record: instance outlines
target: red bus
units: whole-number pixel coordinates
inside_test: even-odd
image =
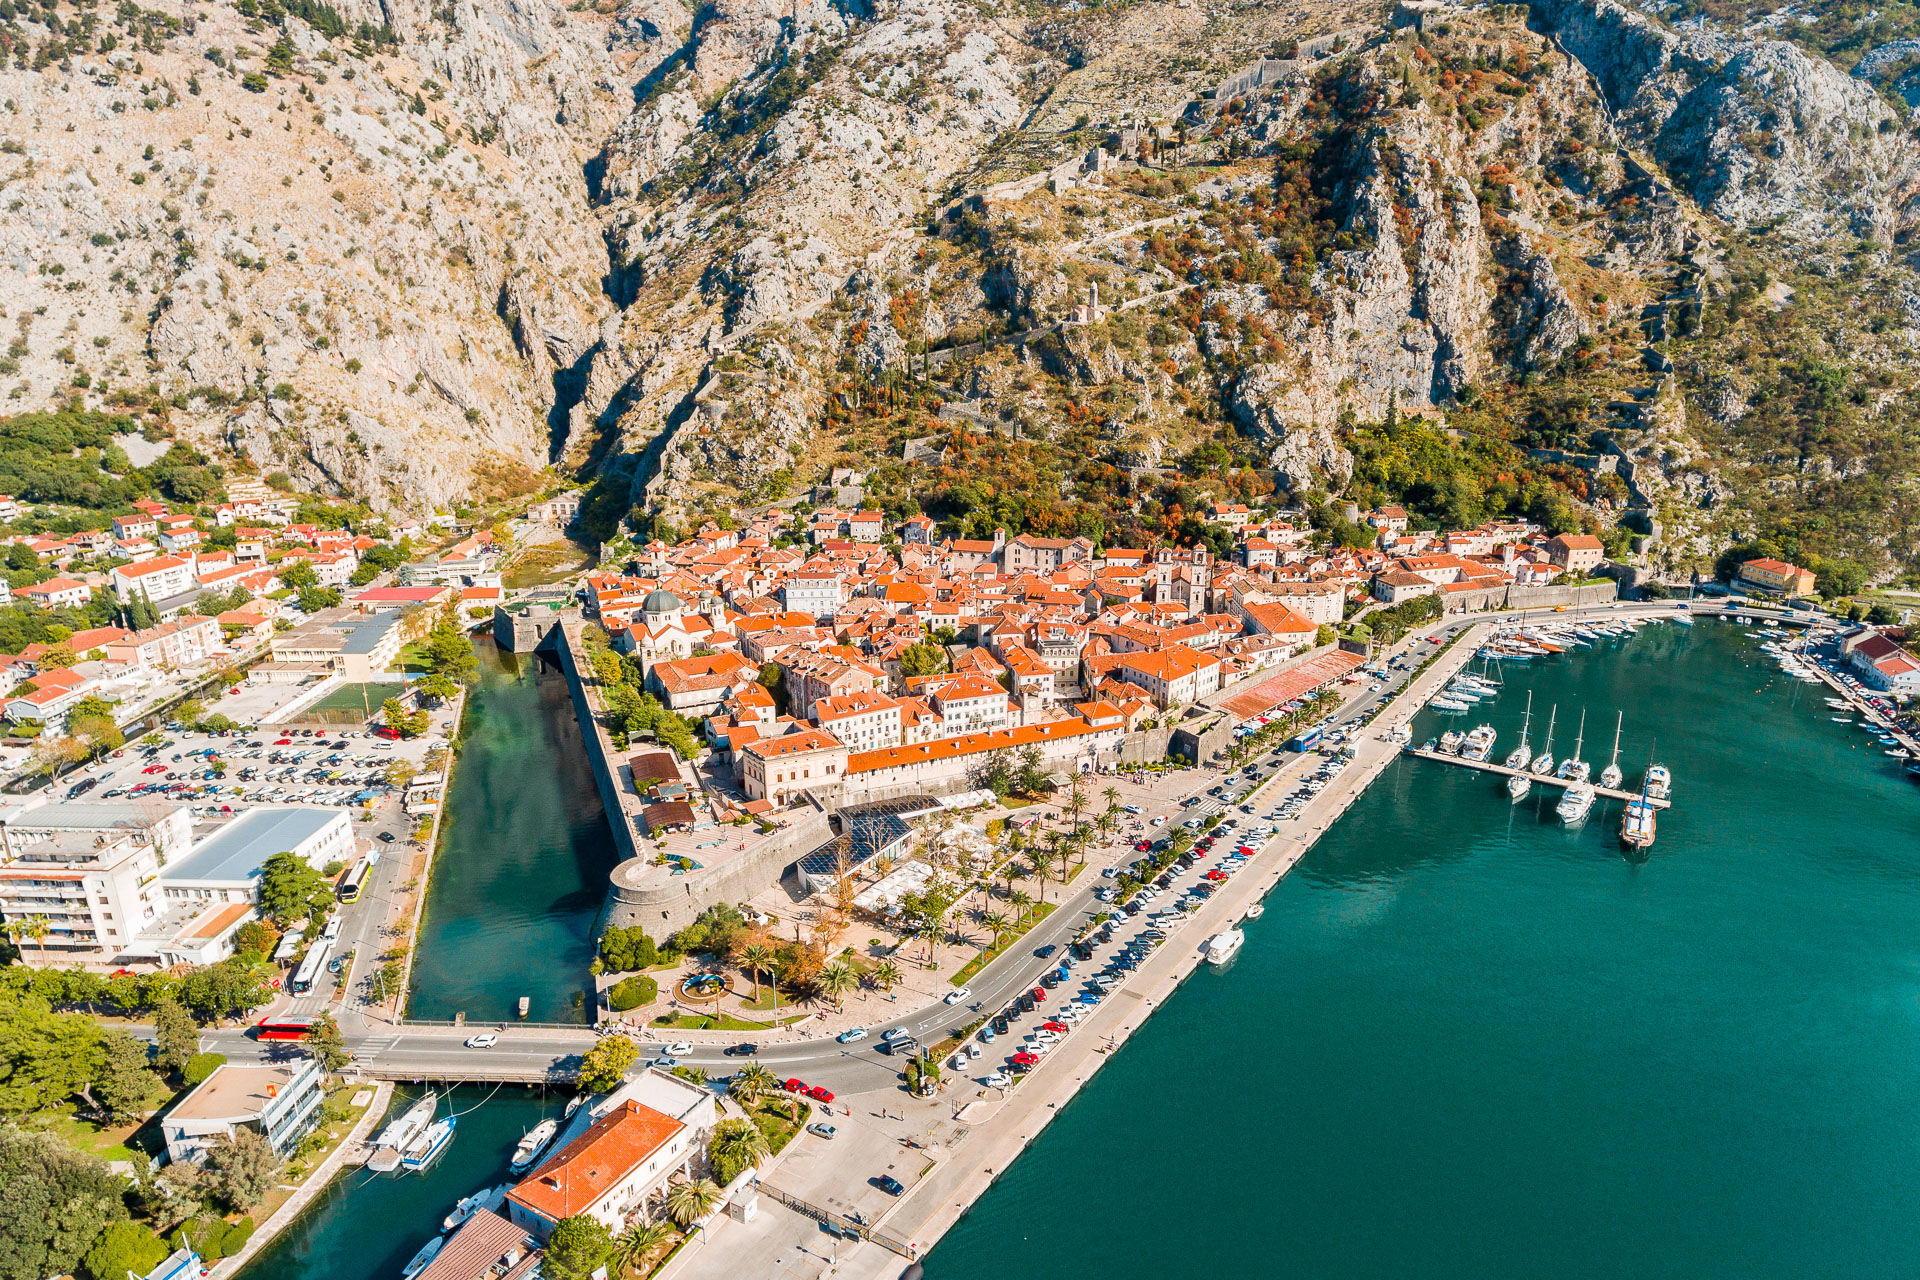
[[[294,1017],[282,1016],[263,1019],[255,1028],[255,1038],[260,1041],[305,1040],[320,1019],[316,1017]]]

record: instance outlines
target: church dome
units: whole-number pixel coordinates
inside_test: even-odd
[[[645,597],[642,606],[642,612],[650,614],[657,614],[673,612],[684,608],[684,603],[675,595],[664,589],[656,589]]]

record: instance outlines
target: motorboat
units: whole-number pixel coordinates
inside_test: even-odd
[[[403,1280],[410,1280],[430,1265],[446,1242],[446,1236],[437,1236],[420,1249],[403,1268],[402,1275]]]
[[[433,1121],[438,1102],[438,1093],[430,1090],[400,1116],[385,1126],[372,1145],[377,1148],[386,1147],[404,1151]]]
[[[1532,756],[1528,740],[1530,725],[1531,701],[1531,690],[1529,690],[1527,705],[1519,741],[1516,747],[1505,759],[1505,766],[1510,769],[1524,770],[1529,766]]]
[[[1643,787],[1645,794],[1654,799],[1664,800],[1671,797],[1672,779],[1670,772],[1665,766],[1658,764],[1650,764],[1646,772]]]
[[[443,1228],[449,1232],[457,1229],[476,1213],[483,1209],[494,1209],[504,1202],[505,1195],[511,1188],[505,1184],[489,1188],[484,1188],[460,1200],[443,1221]]]
[[[1260,903],[1255,903],[1247,908],[1244,917],[1245,920],[1255,920],[1260,918],[1264,913],[1264,904]]]
[[[1506,788],[1511,801],[1517,802],[1525,798],[1530,792],[1532,783],[1529,776],[1524,773],[1517,773],[1507,777]]]
[[[532,1166],[557,1134],[559,1126],[556,1120],[549,1118],[541,1122],[525,1134],[517,1146],[510,1164],[510,1171],[516,1174],[523,1173]]]
[[[1624,774],[1618,763],[1620,747],[1621,730],[1623,726],[1624,712],[1617,713],[1616,736],[1611,761],[1603,770],[1600,777],[1601,786],[1611,789],[1619,789],[1624,779]]]
[[[1429,703],[1430,707],[1444,712],[1459,713],[1467,711],[1470,707],[1467,702],[1442,695],[1434,697]]]
[[[1590,783],[1578,782],[1569,786],[1556,806],[1556,813],[1565,824],[1574,825],[1584,820],[1592,807],[1597,793]]]
[[[458,1120],[452,1115],[432,1122],[410,1146],[402,1150],[402,1164],[406,1171],[413,1172],[428,1168],[434,1163],[451,1143]]]
[[[1476,727],[1464,736],[1459,753],[1462,759],[1477,761],[1486,761],[1490,756],[1497,736],[1491,725],[1484,724]]]
[[[1210,964],[1223,965],[1232,960],[1244,944],[1245,934],[1237,928],[1230,928],[1209,939],[1206,945],[1205,958]]]
[[[1465,736],[1459,731],[1448,731],[1441,736],[1439,749],[1443,754],[1455,755],[1459,754]]]

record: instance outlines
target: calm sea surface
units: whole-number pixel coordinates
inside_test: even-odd
[[[1651,754],[1674,770],[1677,795],[1644,866],[1621,857],[1618,802],[1604,801],[1573,831],[1552,818],[1552,788],[1511,806],[1497,779],[1426,761],[1397,761],[1274,892],[1231,967],[1197,974],[1112,1061],[931,1255],[929,1280],[1262,1276],[1346,1278],[1914,1276],[1920,1265],[1920,790],[1866,733],[1830,722],[1823,688],[1788,681],[1757,648],[1760,631],[1710,621],[1690,630],[1669,625],[1505,671],[1506,693],[1455,724],[1494,723],[1499,759],[1512,747],[1529,687],[1534,694],[1536,752],[1547,711],[1558,705],[1555,756],[1567,755],[1582,708],[1596,775],[1610,755],[1616,709],[1627,714],[1621,762],[1634,783]],[[1439,733],[1439,716],[1425,714],[1415,737]]]

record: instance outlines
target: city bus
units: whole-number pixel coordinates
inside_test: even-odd
[[[370,861],[362,859],[353,866],[339,883],[336,893],[338,901],[343,904],[349,904],[357,901],[372,865]]]
[[[323,938],[310,948],[295,974],[290,985],[291,994],[297,996],[309,993],[326,972],[326,965],[332,949],[332,939]]]
[[[261,1041],[290,1041],[306,1039],[320,1019],[316,1017],[271,1016],[262,1020],[255,1028],[255,1039]]]

